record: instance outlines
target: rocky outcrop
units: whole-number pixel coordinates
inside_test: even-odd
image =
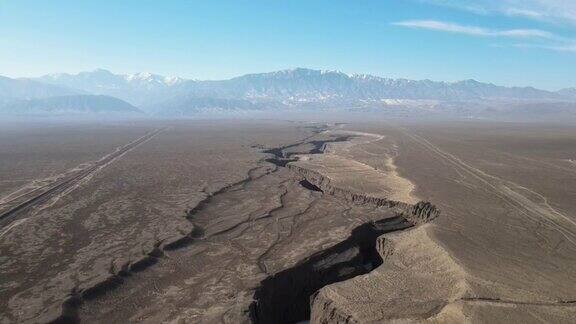
[[[415,224],[422,224],[426,223],[440,215],[440,211],[430,202],[420,201],[418,203],[404,207],[401,213],[406,218],[411,222]]]
[[[310,316],[310,323],[327,324],[357,324],[358,322],[350,315],[345,314],[340,312],[339,308],[332,300],[323,298],[318,296],[319,290],[311,297],[311,304],[313,305],[314,309]]]
[[[318,188],[323,192],[343,199],[357,205],[368,205],[376,207],[386,207],[395,209],[400,214],[415,225],[425,223],[439,216],[440,212],[432,203],[422,201],[415,204],[411,204],[403,202],[391,200],[384,197],[376,197],[352,191],[348,189],[333,186],[331,179],[318,172],[292,164],[288,164],[288,168],[295,172],[295,174]]]

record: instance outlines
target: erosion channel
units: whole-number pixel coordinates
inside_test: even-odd
[[[319,155],[336,154],[339,150],[327,147],[356,141],[360,146],[365,135],[339,132],[331,126],[315,126],[313,133],[300,142],[277,148],[253,147],[266,155],[243,180],[214,192],[207,192],[204,200],[187,211],[184,217],[193,224],[193,230],[170,242],[156,241],[153,250],[144,252],[142,260],[111,261],[109,278],[91,287],[76,287],[63,307],[62,315],[56,322],[118,322],[135,321],[156,322],[163,321],[216,322],[293,323],[310,319],[310,300],[319,289],[327,285],[367,273],[382,264],[381,252],[377,248],[377,238],[386,233],[407,230],[439,216],[439,212],[431,203],[398,201],[357,191],[343,186],[318,170],[310,170],[297,163]]]

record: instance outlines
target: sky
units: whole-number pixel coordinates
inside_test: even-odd
[[[576,86],[576,0],[324,0],[213,0],[207,1],[91,0],[0,0],[0,75],[12,77],[31,77],[60,72],[74,73],[104,68],[116,73],[148,72],[194,79],[224,79],[248,73],[258,73],[298,67],[378,75],[383,77],[451,81],[470,79],[510,86],[531,86],[551,90]]]

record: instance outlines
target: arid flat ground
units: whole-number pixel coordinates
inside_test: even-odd
[[[311,122],[269,121],[193,121],[46,127],[7,130],[0,134],[1,175],[0,264],[0,323],[66,321],[77,322],[292,323],[310,319],[314,323],[410,321],[471,322],[571,322],[576,316],[574,269],[576,265],[576,126],[474,122],[444,123],[389,122],[316,123]]]
[[[85,162],[97,159],[112,151],[115,147],[123,145],[133,139],[143,135],[153,128],[146,125],[126,127],[126,125],[62,124],[44,125],[37,123],[19,123],[8,125],[2,124],[0,128],[0,151],[2,162],[0,166],[0,195],[4,196],[27,184],[31,184],[33,180],[44,179],[56,176]]]
[[[233,127],[225,123],[177,124],[167,125],[121,125],[125,131],[110,132],[110,127],[94,127],[93,135],[82,137],[83,130],[43,129],[41,150],[37,153],[36,130],[28,136],[7,135],[3,143],[19,137],[21,154],[16,155],[14,145],[2,144],[9,148],[2,152],[3,161],[20,160],[3,164],[3,168],[11,168],[15,171],[5,171],[9,180],[15,179],[22,174],[42,178],[63,173],[80,165],[96,161],[144,135],[157,129],[163,129],[162,133],[133,149],[92,175],[70,192],[58,193],[45,202],[23,213],[3,226],[1,234],[2,308],[3,321],[46,321],[60,313],[62,302],[75,287],[81,289],[108,277],[112,264],[122,265],[128,260],[141,260],[153,247],[156,242],[178,238],[191,231],[192,225],[185,217],[187,210],[193,207],[208,194],[245,178],[249,170],[255,168],[260,158],[250,146],[256,143],[269,144],[281,144],[298,139],[303,134],[294,128],[273,123],[251,130],[251,135],[242,133],[255,127],[251,125]],[[62,157],[68,149],[77,154],[71,162]],[[48,168],[49,171],[19,171],[22,165],[35,169]],[[71,142],[81,149],[73,150],[65,146]],[[39,154],[45,158],[41,162],[34,157]],[[53,152],[53,158],[41,152]]]

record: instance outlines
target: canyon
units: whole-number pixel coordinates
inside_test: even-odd
[[[0,145],[1,152],[31,149],[38,132],[45,138],[44,150],[58,150],[57,144],[72,131],[68,147],[80,147],[67,162],[31,160],[29,154],[12,154],[14,160],[3,168],[0,231],[0,322],[72,322],[295,323],[303,321],[318,323],[443,322],[571,321],[576,315],[573,274],[576,236],[574,194],[576,170],[573,166],[575,129],[570,125],[516,124],[470,121],[458,124],[389,120],[365,121],[234,121],[150,121],[111,126],[41,128],[30,132],[18,128],[2,136],[21,142]],[[19,163],[30,163],[37,172],[31,175],[12,170]]]

